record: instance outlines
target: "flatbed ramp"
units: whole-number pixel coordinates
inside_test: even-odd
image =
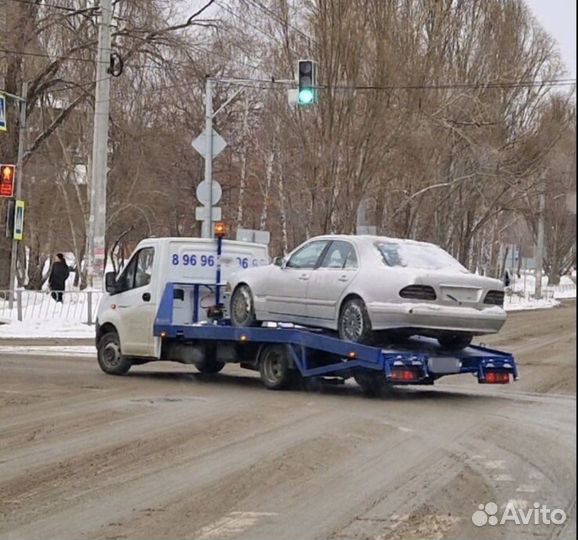
[[[401,345],[378,347],[344,341],[329,332],[281,324],[244,328],[234,327],[226,320],[207,322],[175,323],[174,299],[182,296],[177,292],[183,287],[191,288],[198,295],[198,285],[168,283],[165,289],[154,325],[154,335],[161,338],[163,345],[178,344],[200,347],[214,355],[215,361],[219,362],[219,350],[225,351],[223,364],[227,362],[240,363],[242,367],[260,371],[263,382],[270,388],[283,388],[298,374],[300,378],[323,378],[342,381],[352,376],[369,394],[382,385],[430,385],[443,376],[470,373],[477,377],[479,384],[505,384],[518,379],[518,371],[513,354],[480,346],[472,346],[459,350],[441,349],[436,340],[425,338],[409,339]]]

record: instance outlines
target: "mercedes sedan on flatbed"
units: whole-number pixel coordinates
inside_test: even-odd
[[[271,265],[241,271],[232,276],[227,285],[231,294],[230,314],[233,325],[254,326],[266,321],[292,323],[337,331],[342,339],[371,344],[417,335],[437,338],[441,346],[450,349],[467,347],[475,336],[499,332],[507,316],[503,308],[504,286],[500,280],[473,274],[440,247],[429,243],[374,236],[331,235],[312,238],[297,248],[286,258],[279,258]]]

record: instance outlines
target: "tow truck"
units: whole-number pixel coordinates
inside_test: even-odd
[[[121,276],[106,273],[107,294],[100,303],[96,329],[96,341],[99,366],[106,374],[119,375],[127,373],[131,366],[162,360],[193,364],[202,373],[218,373],[229,363],[237,363],[243,368],[258,371],[263,384],[270,389],[284,389],[311,380],[340,384],[352,377],[367,395],[376,395],[393,386],[416,385],[433,385],[441,376],[471,374],[482,384],[506,384],[519,378],[515,358],[510,353],[474,345],[458,350],[442,349],[436,340],[425,338],[410,339],[400,345],[371,346],[342,340],[335,334],[324,330],[279,323],[265,323],[260,327],[234,327],[228,318],[226,282],[227,274],[252,264],[269,263],[266,246],[226,240],[226,225],[218,223],[215,227],[215,239],[148,239],[139,244]]]

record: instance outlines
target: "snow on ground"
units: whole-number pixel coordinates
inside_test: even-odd
[[[557,299],[576,298],[576,282],[569,276],[562,276],[560,280],[560,284],[556,286],[549,286],[547,276],[543,276],[542,283],[542,288],[544,296],[548,297],[550,295]],[[524,295],[533,295],[535,291],[536,280],[534,275],[530,272],[521,275],[521,277],[514,276],[513,281],[509,288],[512,292]]]
[[[560,305],[560,301],[555,298],[537,300],[533,298],[528,298],[514,296],[510,297],[506,297],[504,307],[507,312],[533,310],[551,308]]]
[[[28,338],[32,339],[49,338],[62,338],[79,339],[94,338],[95,332],[95,327],[76,321],[60,320],[28,320],[21,322],[12,320],[5,324],[0,321],[0,338]]]
[[[93,357],[96,353],[96,348],[93,346],[53,346],[4,346],[0,345],[0,354],[4,353],[17,354],[23,354],[28,355],[35,354],[43,356],[82,356]]]

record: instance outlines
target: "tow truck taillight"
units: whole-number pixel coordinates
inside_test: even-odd
[[[390,375],[390,380],[394,381],[405,382],[417,381],[420,377],[420,374],[418,370],[414,368],[402,367],[404,368],[393,368]]]
[[[486,371],[485,376],[485,380],[481,381],[487,384],[508,384],[510,381],[510,376],[508,372],[492,371]]]

